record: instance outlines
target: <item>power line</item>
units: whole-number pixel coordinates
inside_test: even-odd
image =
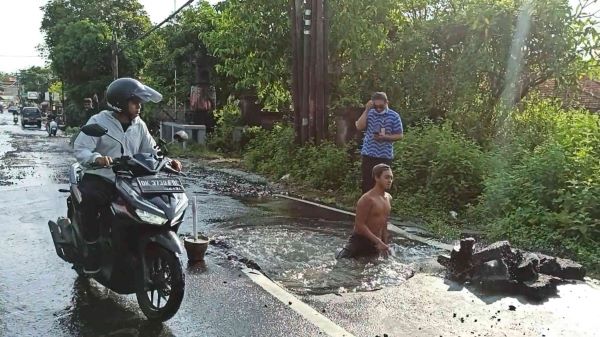
[[[21,57],[30,58],[44,58],[38,55],[0,55],[0,57],[9,58],[23,58]]]
[[[182,10],[193,2],[195,0],[188,0],[187,2],[174,12],[161,22],[153,27],[148,31],[142,35],[133,39],[125,41],[117,41],[115,33],[113,31],[113,35],[112,54],[111,61],[113,72],[113,78],[116,79],[118,78],[118,71],[119,67],[118,65],[119,57],[118,52],[124,48],[122,47],[132,46],[131,42],[133,42],[141,40],[152,34],[152,33],[174,17]]]
[[[132,42],[137,40],[141,40],[145,38],[159,28],[164,24],[169,21],[174,17],[182,10],[193,2],[195,0],[189,0],[183,5],[169,16],[140,37],[139,37],[127,42]]]

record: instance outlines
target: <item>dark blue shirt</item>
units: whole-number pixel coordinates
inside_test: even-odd
[[[393,159],[393,143],[389,141],[378,141],[374,139],[374,133],[380,133],[381,128],[385,128],[385,134],[388,135],[403,133],[403,127],[400,115],[396,112],[388,108],[383,112],[379,113],[374,109],[369,110],[367,118],[367,126],[365,132],[361,154],[365,156],[388,159]]]

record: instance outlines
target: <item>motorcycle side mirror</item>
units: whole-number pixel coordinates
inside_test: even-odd
[[[105,128],[98,124],[87,124],[89,125],[85,125],[79,130],[85,134],[92,137],[101,137],[107,134],[109,131]]]
[[[181,131],[176,132],[173,138],[177,141],[181,143],[187,141],[189,137],[187,133],[185,131],[181,130]]]

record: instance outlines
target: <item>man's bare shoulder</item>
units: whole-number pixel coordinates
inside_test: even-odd
[[[385,194],[385,198],[389,200],[392,200],[393,199],[391,194],[387,192]]]
[[[357,203],[357,206],[367,206],[371,205],[374,201],[374,198],[368,193],[364,193],[359,199]]]

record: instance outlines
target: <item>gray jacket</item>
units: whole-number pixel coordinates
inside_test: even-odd
[[[145,123],[138,117],[133,120],[130,126],[125,133],[119,121],[114,117],[113,112],[105,110],[91,117],[87,124],[97,123],[108,129],[108,134],[121,141],[124,146],[124,155],[129,156],[139,153],[156,153],[154,147],[156,144],[149,131]],[[104,156],[108,156],[115,158],[121,157],[121,149],[119,143],[106,136],[99,138],[88,136],[80,132],[74,143],[75,156],[85,169],[85,174],[95,174],[114,181],[115,177],[114,173],[111,168],[91,169],[85,166],[92,163],[99,157]]]

